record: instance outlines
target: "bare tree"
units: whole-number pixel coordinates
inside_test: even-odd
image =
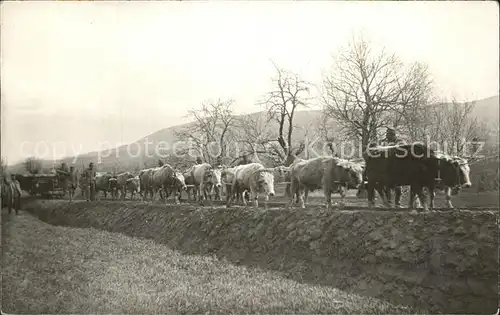
[[[426,108],[426,123],[423,124],[425,136],[439,149],[448,153],[458,155],[470,155],[468,144],[475,139],[487,139],[491,129],[489,126],[479,123],[476,117],[473,116],[473,111],[475,106],[474,102],[459,103],[454,100],[451,102],[443,102]]]
[[[342,49],[334,61],[335,69],[324,77],[322,98],[325,114],[335,119],[335,120],[346,134],[360,139],[364,151],[370,142],[378,140],[378,133],[382,127],[396,126],[405,123],[404,118],[409,116],[411,107],[414,111],[426,101],[431,89],[431,81],[428,76],[427,69],[424,65],[416,63],[407,67],[393,54],[388,54],[383,50],[377,54],[370,48],[369,43],[363,40],[353,40],[346,49]]]
[[[266,108],[269,121],[276,121],[278,124],[278,134],[276,140],[281,148],[283,157],[285,157],[293,153],[297,155],[301,153],[305,147],[303,143],[299,144],[295,151],[293,151],[293,135],[294,127],[293,120],[297,109],[301,107],[307,107],[310,100],[309,92],[311,84],[301,79],[298,74],[285,70],[279,67],[273,62],[277,75],[273,80],[274,90],[268,93],[266,100],[259,104],[264,105]]]
[[[232,137],[232,129],[235,125],[235,119],[232,107],[234,100],[228,100],[224,101],[220,100],[214,101],[206,101],[202,103],[201,108],[188,111],[188,117],[193,118],[195,123],[189,125],[182,130],[175,132],[176,137],[183,139],[190,139],[195,147],[185,148],[181,149],[178,153],[182,154],[186,154],[190,149],[194,149],[199,156],[203,156],[206,161],[210,163],[215,163],[219,159],[226,156],[229,141]],[[217,150],[214,154],[214,149]]]
[[[444,109],[446,118],[445,123],[448,128],[448,144],[453,149],[451,149],[454,154],[462,155],[467,154],[465,146],[467,142],[471,142],[475,138],[485,138],[487,132],[478,121],[477,118],[472,116],[475,103],[468,102],[463,104],[454,101],[450,104],[446,104]]]
[[[238,150],[235,154],[236,159],[255,154],[261,155],[267,163],[265,164],[280,165],[285,157],[283,151],[275,139],[276,139],[276,132],[272,130],[269,120],[265,116],[258,114],[251,114],[249,115],[242,115],[237,118],[238,133],[237,138]]]
[[[343,141],[349,139],[344,133],[340,132],[339,128],[336,127],[335,121],[330,115],[326,115],[324,111],[317,122],[318,128],[318,133],[320,138],[326,145],[328,149],[333,156],[339,156],[339,152],[337,146],[337,144]]]

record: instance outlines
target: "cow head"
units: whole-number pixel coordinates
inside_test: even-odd
[[[263,191],[266,195],[273,197],[275,195],[274,184],[274,177],[273,173],[268,170],[261,170],[257,171],[257,183],[259,191]]]
[[[183,190],[186,191],[187,189],[187,187],[185,183],[185,179],[184,175],[180,172],[175,171],[172,175],[174,184],[174,186],[179,187]]]
[[[221,186],[221,172],[222,172],[220,168],[214,168],[211,170],[212,176],[212,181],[213,185],[217,188],[220,188]]]
[[[345,181],[349,188],[358,189],[358,195],[362,195],[362,190],[364,190],[364,168],[361,164],[352,162],[347,162],[345,163],[339,164],[342,173],[341,177],[341,181]]]
[[[452,189],[452,194],[455,195],[463,188],[471,188],[470,176],[469,178],[470,168],[468,162],[466,159],[458,157],[452,157],[447,155],[443,155],[438,158],[440,173],[439,175],[442,177],[442,184],[446,185]]]
[[[463,188],[469,188],[471,187],[470,174],[470,168],[469,164],[467,160],[463,158],[455,158],[453,162],[458,172],[459,185]]]
[[[444,153],[437,153],[438,168],[440,171],[439,175],[443,181],[441,182],[446,186],[452,188],[452,194],[456,195],[462,188],[471,188],[470,174],[470,170],[469,161],[464,158],[456,156],[451,156]]]

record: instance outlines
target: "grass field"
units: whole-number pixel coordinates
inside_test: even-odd
[[[18,216],[7,217],[4,210],[2,233],[3,256],[2,311],[9,313],[93,313],[217,313],[295,313],[392,314],[414,313],[410,308],[388,304],[380,300],[352,295],[330,287],[301,284],[281,277],[278,272],[269,272],[232,265],[213,257],[201,256],[185,256],[164,246],[150,241],[92,229],[80,229],[51,226],[23,212]]]

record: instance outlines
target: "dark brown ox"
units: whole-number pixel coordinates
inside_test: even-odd
[[[99,201],[100,199],[99,194],[102,190],[105,200],[107,197],[107,192],[111,193],[112,198],[114,201],[116,194],[117,196],[117,182],[116,177],[115,177],[110,173],[98,173],[95,178],[95,191],[96,195]]]
[[[364,160],[365,159],[360,159],[356,160],[351,160],[358,163],[362,166],[363,170],[363,184],[359,187],[357,192],[356,197],[360,199],[366,199],[367,197],[367,185],[368,183],[366,173],[366,164]],[[380,194],[384,193],[385,195],[386,193],[387,192],[380,187],[378,186],[374,189]],[[396,188],[396,196],[399,192],[399,195],[401,195],[401,187],[399,186],[397,187]]]
[[[202,164],[194,165],[192,169],[192,174],[194,181],[195,189],[197,190],[198,198],[200,202],[204,199],[206,199],[209,193],[214,185],[220,189],[221,185],[221,174],[220,170],[214,169],[211,165],[207,163]]]
[[[423,188],[426,187],[433,191],[438,173],[438,163],[434,151],[422,144],[412,144],[398,145],[383,147],[374,147],[368,148],[364,157],[366,162],[366,177],[368,181],[367,187],[368,203],[369,208],[374,206],[374,194],[375,190],[382,191],[381,196],[385,206],[390,207],[392,206],[390,202],[392,190],[400,186],[409,185],[411,188],[411,196],[417,194],[426,212],[428,209],[426,198],[423,192]],[[413,209],[413,197],[410,197],[409,207]]]
[[[117,188],[119,192],[120,190],[120,198],[124,200],[126,196],[127,190],[127,180],[135,177],[134,176],[132,173],[128,172],[123,172],[125,173],[121,173],[116,176],[117,182]]]
[[[452,195],[457,195],[462,188],[471,188],[470,171],[470,167],[467,159],[436,152],[435,157],[437,160],[437,171],[436,183],[434,187],[425,187],[429,192],[430,201],[429,208],[434,210],[435,206],[434,202],[436,190],[444,191],[446,202],[446,208],[453,208],[451,201]],[[401,191],[400,187],[397,187],[395,194],[395,203],[397,207],[400,203]],[[410,191],[410,198],[415,200],[415,193]]]
[[[175,192],[175,203],[179,203],[180,196],[178,193],[177,188],[181,188],[182,190],[186,190],[186,185],[184,180],[184,176],[179,172],[175,171],[169,164],[164,164],[163,166],[158,168],[153,171],[151,179],[151,185],[154,193],[160,189],[166,194],[164,200],[166,205],[167,199],[166,193],[171,189]]]
[[[313,191],[323,189],[325,196],[327,209],[331,209],[331,194],[339,192],[341,196],[341,204],[344,204],[346,193],[349,188],[357,188],[363,184],[363,167],[358,163],[351,162],[343,159],[329,156],[324,156],[302,161],[296,161],[290,166],[291,188],[292,196],[288,208],[294,203],[294,195],[298,194],[302,209],[305,208],[305,201],[303,196],[309,191]]]
[[[232,192],[239,192],[244,193],[244,191],[249,190],[252,198],[254,199],[254,205],[258,208],[258,198],[259,194],[265,194],[265,207],[267,210],[269,197],[275,196],[273,169],[266,169],[262,164],[256,163],[251,163],[249,164],[236,166],[231,189]],[[234,194],[232,193],[227,203],[227,207],[230,207],[234,198]],[[246,201],[243,195],[242,197],[243,203],[246,207]]]

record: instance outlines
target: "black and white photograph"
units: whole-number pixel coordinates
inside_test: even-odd
[[[11,314],[499,314],[499,239],[500,9],[497,1],[188,1],[33,1],[4,1],[0,4],[1,166],[1,313]]]

